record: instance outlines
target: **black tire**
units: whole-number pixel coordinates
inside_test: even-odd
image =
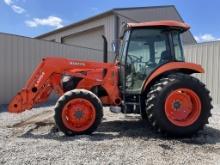
[[[100,100],[95,94],[90,91],[82,89],[76,89],[67,92],[62,96],[59,99],[56,104],[55,109],[55,113],[54,117],[56,124],[60,131],[62,131],[65,135],[69,136],[85,134],[90,134],[95,131],[101,122],[103,115],[103,109],[102,104]],[[95,119],[93,123],[88,129],[81,131],[75,131],[71,130],[65,126],[62,120],[62,112],[65,105],[71,100],[76,99],[76,98],[80,98],[85,99],[90,102],[94,106],[95,110]]]
[[[208,123],[208,119],[211,115],[211,108],[212,110],[211,99],[209,95],[210,92],[206,89],[204,84],[197,79],[188,75],[180,73],[175,74],[171,74],[166,77],[162,78],[153,85],[147,95],[146,101],[146,113],[148,117],[148,120],[153,129],[164,134],[177,137],[191,136],[203,128]],[[201,112],[198,118],[195,122],[188,126],[182,127],[184,126],[177,126],[170,122],[167,117],[165,113],[165,101],[170,92],[179,88],[186,88],[194,91],[198,95],[201,102]]]

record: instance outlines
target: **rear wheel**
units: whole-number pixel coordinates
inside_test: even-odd
[[[54,118],[57,125],[60,130],[67,135],[92,134],[91,133],[95,131],[100,123],[103,116],[103,110],[102,105],[99,99],[96,95],[89,91],[81,89],[80,90],[76,89],[77,90],[72,90],[64,94],[58,101],[55,107],[55,114]]]
[[[191,135],[195,133],[204,127],[204,125],[208,123],[208,119],[211,115],[210,110],[211,112],[212,107],[211,103],[211,99],[209,95],[209,91],[205,87],[205,85],[195,78],[185,74],[177,73],[178,74],[173,74],[161,79],[152,86],[150,91],[147,95],[146,104],[146,112],[149,122],[153,128],[159,132],[168,133],[166,134],[177,136],[187,136]]]

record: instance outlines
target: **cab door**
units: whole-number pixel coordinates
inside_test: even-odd
[[[125,91],[126,93],[130,93],[137,94],[141,92],[142,86],[147,77],[158,67],[165,63],[167,61],[162,58],[163,57],[167,58],[171,57],[170,51],[169,38],[167,34],[168,33],[163,33],[162,29],[150,29],[147,28],[143,29],[133,29],[130,33],[129,41],[125,44],[126,51],[124,50],[124,54],[122,59],[125,61],[125,68],[124,73],[120,73],[125,75],[121,77],[125,80],[124,85]]]

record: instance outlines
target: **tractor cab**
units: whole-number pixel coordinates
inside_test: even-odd
[[[183,62],[184,59],[183,51],[180,34],[189,29],[189,26],[184,23],[182,23],[175,21],[154,21],[156,22],[136,23],[129,23],[125,25],[121,39],[121,44],[119,54],[117,58],[120,68],[120,87],[125,90],[120,90],[126,93],[139,94],[141,93],[145,80],[158,68],[163,65],[170,62]]]

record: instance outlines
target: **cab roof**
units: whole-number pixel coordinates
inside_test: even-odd
[[[130,28],[146,27],[165,27],[174,28],[183,29],[181,30],[186,31],[190,29],[190,26],[187,24],[179,21],[169,20],[163,20],[159,21],[152,21],[148,22],[134,23],[127,23],[127,27]]]

